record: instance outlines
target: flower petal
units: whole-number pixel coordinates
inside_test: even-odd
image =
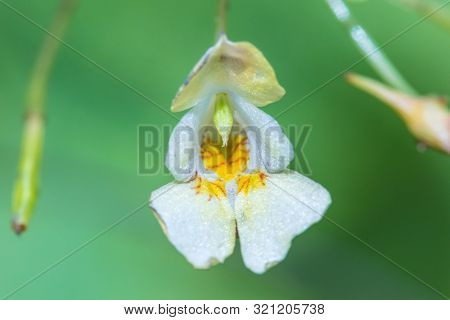
[[[169,140],[168,151],[166,155],[165,165],[177,181],[187,181],[193,178],[198,170],[202,168],[203,165],[200,158],[201,138],[199,135],[201,132],[201,128],[211,115],[211,110],[208,109],[209,101],[202,100],[195,108],[184,115],[173,131]]]
[[[246,192],[238,192],[234,203],[242,254],[245,265],[254,272],[260,274],[284,259],[290,247],[293,238],[304,231],[315,222],[319,221],[331,202],[329,192],[319,184],[295,172],[288,170],[282,173],[266,176],[264,183],[256,183],[254,188],[247,188]]]
[[[186,259],[197,268],[204,269],[224,260],[233,252],[235,240],[235,221],[231,207],[226,197],[215,194],[210,195],[196,192],[196,180],[188,183],[170,183],[153,192],[150,199],[150,206],[155,212],[169,240]]]
[[[278,122],[272,117],[249,103],[244,99],[238,96],[233,96],[233,101],[235,105],[235,117],[240,124],[244,128],[249,139],[251,156],[250,155],[249,171],[261,168],[262,167],[270,173],[279,172],[287,168],[294,156],[294,152],[292,144],[282,130]]]
[[[261,52],[249,42],[230,42],[224,34],[213,47],[209,48],[205,54],[192,70],[184,84],[182,85],[172,103],[171,110],[175,112],[186,110],[196,105],[200,99],[210,93],[216,93],[221,92],[230,93],[232,92],[240,95],[255,105],[261,107],[278,100],[284,95],[285,91],[278,83],[274,70]]]

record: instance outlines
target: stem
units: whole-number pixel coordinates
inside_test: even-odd
[[[326,0],[328,4],[337,18],[348,30],[353,41],[357,46],[363,55],[367,58],[369,63],[382,79],[393,87],[408,94],[416,95],[416,92],[410,84],[403,77],[386,55],[384,54],[376,43],[371,37],[352,15],[351,12],[343,0]]]
[[[216,19],[216,36],[215,34],[216,41],[222,34],[226,33],[226,24],[227,20],[228,4],[229,6],[228,0],[218,0],[218,9]]]
[[[448,32],[450,32],[450,12],[447,10],[441,10],[435,11],[439,6],[439,4],[435,2],[429,2],[421,0],[391,0],[393,1],[409,7],[411,8],[420,14],[425,15],[429,15],[433,13],[430,17],[430,19],[439,25],[443,28]]]
[[[49,31],[53,36],[47,35],[44,41],[43,46],[37,58],[31,77],[26,99],[26,115],[18,172],[14,188],[12,209],[13,213],[12,227],[18,235],[27,228],[30,219],[36,202],[37,196],[39,172],[43,146],[45,121],[44,116],[46,95],[49,76],[58,50],[60,46],[60,42],[55,37],[59,39],[62,37],[71,17],[75,10],[78,0],[61,0],[59,7]]]

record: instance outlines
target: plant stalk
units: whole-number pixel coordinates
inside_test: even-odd
[[[216,32],[215,37],[217,41],[222,34],[226,33],[227,19],[228,8],[229,4],[228,0],[218,0],[218,7],[216,19]]]
[[[343,0],[326,0],[327,3],[336,17],[347,29],[353,41],[361,52],[367,59],[369,63],[382,79],[396,89],[415,96],[416,92],[410,84],[403,77],[386,55],[382,51],[373,39],[352,15],[350,10]]]
[[[41,50],[35,63],[31,76],[30,83],[26,97],[26,113],[18,171],[13,193],[12,210],[13,214],[12,223],[12,228],[18,235],[27,229],[37,198],[39,174],[44,140],[45,120],[45,102],[49,77],[53,65],[60,45],[59,39],[63,36],[65,31],[78,3],[78,0],[61,0],[59,7],[56,13],[48,34],[45,39]]]

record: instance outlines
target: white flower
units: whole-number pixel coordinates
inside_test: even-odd
[[[166,165],[177,181],[169,184],[153,192],[150,199],[150,204],[170,241],[196,268],[206,268],[223,261],[233,252],[237,232],[245,265],[255,273],[262,273],[285,258],[293,238],[319,220],[331,202],[330,195],[323,187],[298,173],[286,169],[293,157],[293,147],[275,120],[258,108],[278,100],[284,95],[284,90],[279,84],[271,66],[260,51],[248,42],[230,42],[224,34],[206,53],[194,68],[173,101],[172,111],[180,111],[192,108],[181,120],[171,135]]]

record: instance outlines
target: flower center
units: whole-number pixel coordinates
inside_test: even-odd
[[[225,186],[228,181],[236,179],[237,187],[237,193],[241,193],[248,195],[251,191],[265,186],[265,182],[267,175],[259,171],[253,173],[247,174],[245,172],[249,158],[249,152],[247,146],[247,137],[243,134],[236,134],[231,136],[228,145],[223,147],[220,143],[214,143],[207,137],[202,145],[201,156],[205,168],[216,173],[219,178],[213,182],[198,176],[194,188],[197,194],[208,194],[209,200],[213,197],[218,198],[226,197],[227,195]]]
[[[201,155],[203,163],[206,169],[215,172],[219,178],[225,181],[229,181],[237,177],[239,174],[244,173],[247,168],[247,163],[249,159],[249,152],[247,148],[247,137],[242,134],[237,134],[229,138],[229,142],[225,147],[218,143],[213,142],[208,139],[205,140],[202,145]]]
[[[215,115],[215,125],[221,138],[213,138],[209,135],[205,136],[201,148],[201,159],[206,170],[212,171],[217,174],[218,179],[214,181],[209,181],[201,176],[197,176],[194,188],[197,194],[207,194],[210,201],[211,198],[220,198],[227,197],[226,185],[230,180],[235,180],[237,184],[237,193],[242,193],[247,195],[253,190],[258,188],[265,187],[265,181],[267,176],[262,172],[258,171],[251,173],[245,173],[250,156],[247,136],[243,133],[232,133],[231,127],[233,122],[226,119],[229,115],[223,108],[228,109],[226,94],[216,96]],[[220,124],[226,124],[227,130],[222,132]]]

